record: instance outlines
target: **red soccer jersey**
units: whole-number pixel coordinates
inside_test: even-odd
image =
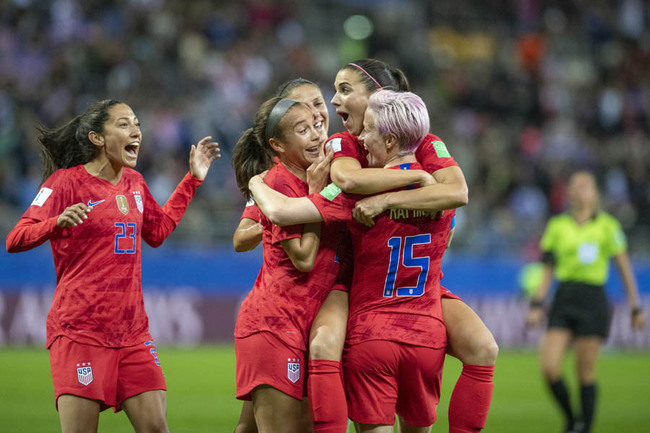
[[[432,173],[440,169],[452,166],[459,166],[449,153],[444,144],[439,137],[429,133],[425,137],[420,144],[415,153],[416,159],[427,172]],[[333,158],[344,157],[350,157],[358,160],[363,168],[368,168],[367,151],[357,137],[346,131],[341,133],[333,134],[328,140],[325,146],[333,148],[334,152]]]
[[[89,174],[81,164],[72,168],[58,170],[46,180],[36,198],[7,237],[7,249],[12,252],[25,251],[50,240],[57,277],[57,285],[47,321],[47,348],[59,336],[64,335],[77,342],[108,347],[120,347],[131,346],[151,339],[148,329],[148,319],[145,312],[141,283],[141,238],[153,246],[159,246],[179,222],[201,181],[187,174],[162,209],[150,193],[141,174],[126,167],[117,186]],[[77,226],[65,228],[56,228],[57,217],[68,207],[81,202],[93,207],[86,220]]]
[[[253,220],[260,223],[261,217],[261,212],[259,208],[252,199],[247,204],[239,220],[246,218]]]
[[[280,227],[273,224],[262,214],[263,236],[263,263],[253,288],[241,305],[235,329],[235,337],[244,337],[262,331],[270,331],[287,344],[301,350],[306,350],[310,327],[320,306],[330,291],[336,279],[339,266],[336,255],[344,224],[324,224],[321,228],[320,245],[312,272],[307,273],[298,271],[282,248],[281,241],[302,236],[303,225]],[[282,164],[278,164],[268,172],[264,182],[274,189],[290,197],[300,197],[308,194],[308,185],[294,175]]]
[[[447,243],[451,220],[451,215],[438,219],[432,219],[431,215],[422,211],[404,210],[387,210],[376,218],[375,224],[371,229],[352,220],[351,211],[357,199],[343,193],[333,184],[320,193],[307,196],[318,208],[325,222],[348,221],[354,250],[354,272],[352,286],[350,290],[350,310],[348,324],[347,344],[353,345],[368,340],[386,340],[427,347],[441,348],[446,346],[446,333],[443,321],[440,300],[440,263]],[[420,169],[420,164],[412,163],[409,168]],[[394,168],[408,168],[403,165]]]

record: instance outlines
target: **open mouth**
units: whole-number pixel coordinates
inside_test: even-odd
[[[342,118],[343,122],[346,122],[349,116],[349,114],[344,112],[337,112],[338,115]]]
[[[315,146],[310,147],[306,149],[305,149],[307,153],[312,154],[318,156],[319,154],[319,146],[317,145]]]
[[[323,122],[321,121],[316,122],[314,125],[313,125],[315,129],[322,129],[323,125]]]
[[[139,143],[135,142],[125,146],[125,151],[128,156],[134,158],[136,158],[138,154],[139,147]]]

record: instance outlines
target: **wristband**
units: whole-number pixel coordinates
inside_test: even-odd
[[[542,308],[544,304],[544,302],[540,300],[534,300],[534,299],[530,301],[530,308]]]
[[[631,315],[634,316],[638,315],[639,314],[643,313],[643,309],[639,306],[636,306],[631,308]]]

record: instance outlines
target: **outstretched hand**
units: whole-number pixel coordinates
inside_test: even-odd
[[[208,172],[212,162],[221,157],[219,143],[210,141],[212,137],[208,136],[200,140],[197,145],[192,145],[190,153],[190,157],[189,161],[190,165],[190,172],[193,177],[200,180],[204,180]]]

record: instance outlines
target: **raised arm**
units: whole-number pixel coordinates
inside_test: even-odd
[[[272,223],[281,226],[322,222],[323,218],[315,205],[307,197],[289,197],[271,188],[265,184],[261,175],[256,175],[249,182],[249,188],[255,199],[256,204],[260,209]]]
[[[389,170],[381,168],[362,168],[358,160],[351,157],[339,157],[331,162],[330,176],[333,182],[338,186],[346,193],[367,195],[374,194],[415,184],[426,184],[431,182],[431,175],[423,170]]]

